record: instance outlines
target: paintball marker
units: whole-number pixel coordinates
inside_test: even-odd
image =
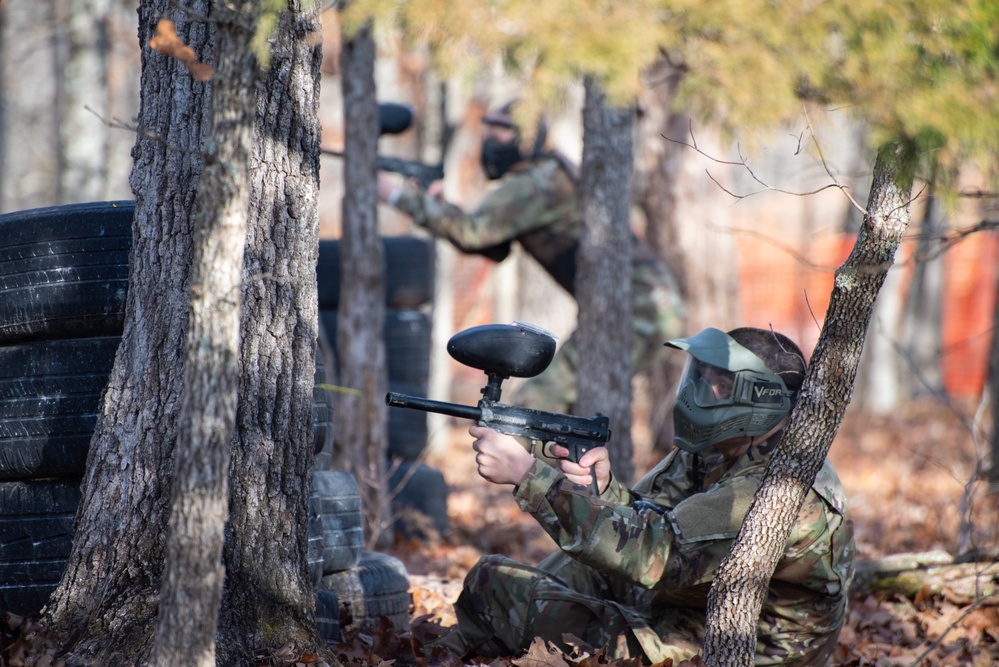
[[[452,336],[447,345],[448,352],[458,362],[484,371],[488,378],[477,407],[432,400],[391,392],[386,395],[386,404],[392,407],[408,408],[473,420],[478,424],[506,434],[523,437],[542,443],[546,449],[550,443],[556,443],[569,449],[568,459],[577,463],[586,452],[607,442],[610,438],[609,419],[600,414],[587,418],[531,409],[500,403],[502,381],[510,377],[534,377],[547,368],[555,353],[555,339],[550,333],[528,324],[516,322],[511,325],[483,325],[464,330]],[[591,469],[591,489],[598,494],[595,470]]]
[[[442,179],[444,175],[443,165],[427,165],[417,161],[391,157],[378,156],[377,165],[379,170],[397,173],[408,179],[416,179],[424,189],[433,181]],[[413,119],[413,112],[408,106],[396,103],[389,103],[383,102],[378,104],[379,120],[379,135],[402,133],[412,125]],[[321,149],[322,154],[343,158],[342,152],[325,149]]]

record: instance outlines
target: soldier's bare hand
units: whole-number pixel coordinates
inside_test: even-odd
[[[559,457],[558,464],[560,470],[568,480],[575,484],[589,486],[592,480],[593,472],[592,466],[595,466],[597,485],[601,493],[606,489],[610,481],[610,463],[608,450],[604,447],[597,447],[590,450],[580,458],[579,462],[575,463],[568,459],[569,450],[559,445],[553,445],[550,452]]]
[[[472,446],[479,475],[488,481],[498,484],[512,484],[517,485],[521,483],[534,463],[534,457],[514,438],[485,427],[475,425],[469,428],[469,434],[475,439]]]

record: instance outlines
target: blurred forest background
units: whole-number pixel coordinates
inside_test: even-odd
[[[670,112],[671,70],[650,71],[637,103],[632,227],[645,235],[676,274],[689,307],[689,331],[709,326],[771,326],[790,335],[809,351],[817,339],[835,269],[849,253],[862,215],[833,183],[840,185],[863,207],[870,183],[871,156],[866,150],[865,130],[844,109],[803,120],[799,129],[727,138],[714,125]],[[135,0],[55,0],[41,3],[4,2],[0,20],[0,212],[62,203],[132,198],[128,182],[140,88]],[[998,214],[982,175],[963,170],[958,190],[970,195],[941,206],[930,183],[917,186],[909,235],[878,299],[852,409],[886,414],[912,398],[927,396],[977,403],[987,375],[997,280],[997,240],[990,228]],[[462,78],[440,79],[424,50],[404,46],[396,35],[378,34],[376,81],[379,99],[409,104],[415,111],[415,125],[405,133],[380,139],[380,154],[445,164],[447,198],[469,209],[489,187],[478,166],[479,119],[486,109],[521,94],[516,83],[497,69]],[[437,286],[434,308],[435,351],[456,331],[479,323],[517,319],[535,323],[563,336],[575,329],[575,302],[527,257],[518,253],[499,266],[479,256],[462,256],[445,243],[438,243]],[[324,57],[321,112],[324,148],[339,150],[344,143],[338,62],[341,27],[335,10],[324,11]],[[578,164],[582,150],[581,89],[548,115],[550,141]],[[339,159],[325,156],[322,163],[321,236],[336,239],[340,231],[343,165]],[[435,362],[431,393],[454,400],[477,396],[478,371],[460,368],[442,354]],[[384,206],[378,214],[383,235],[420,234],[405,217]],[[648,437],[636,432],[636,446],[648,445]]]
[[[848,420],[831,452],[855,507],[861,557],[874,558],[905,551],[943,550],[952,554],[997,548],[995,496],[986,493],[992,423],[987,387],[999,282],[999,244],[994,229],[999,213],[985,177],[971,170],[961,172],[958,198],[944,202],[935,198],[932,183],[916,187],[911,229],[878,299]],[[817,340],[835,271],[851,250],[862,215],[834,182],[864,206],[871,178],[865,131],[844,109],[813,118],[796,130],[749,137],[728,136],[712,124],[670,112],[670,70],[651,71],[636,106],[633,223],[677,274],[689,308],[688,328],[748,326],[775,327],[810,350]],[[136,0],[52,0],[44,2],[0,2],[0,213],[63,203],[132,198],[128,182],[139,97]],[[411,131],[379,140],[380,154],[445,164],[447,198],[472,207],[489,188],[478,167],[479,119],[487,109],[520,93],[498,68],[470,78],[441,79],[426,52],[380,33],[376,78],[379,99],[412,105],[417,119]],[[456,331],[478,324],[516,319],[538,324],[564,337],[575,328],[576,305],[530,258],[517,253],[500,265],[438,243],[433,324],[435,359],[430,396],[469,404],[477,399],[481,373],[452,363],[443,353],[445,341]],[[452,489],[450,551],[397,545],[414,573],[452,583],[483,552],[520,548],[528,559],[548,547],[503,499],[475,485],[471,467],[453,464],[461,437],[438,422],[430,459],[439,463]],[[902,629],[872,620],[895,601],[863,597],[854,608],[868,620],[853,622],[844,639],[859,644],[861,636],[885,656],[910,633],[912,647],[943,633],[970,603],[940,597],[935,608],[938,627],[919,617],[917,599]],[[324,12],[324,57],[321,112],[324,148],[340,150],[344,137],[338,67],[341,27],[333,9]],[[581,92],[547,115],[554,145],[578,163],[582,151]],[[343,191],[342,164],[333,157],[322,159],[321,237],[338,238]],[[383,207],[379,221],[383,235],[420,234],[407,219]],[[634,436],[639,472],[654,459],[654,443],[637,419]],[[975,625],[976,637],[999,635],[994,615]],[[634,409],[648,410],[649,387],[637,385]],[[859,647],[846,664],[883,664],[859,660]],[[437,612],[428,593],[423,607]]]

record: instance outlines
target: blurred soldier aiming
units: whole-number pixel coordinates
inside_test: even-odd
[[[764,476],[804,380],[805,362],[799,348],[784,335],[763,329],[739,328],[727,333],[709,328],[694,336],[668,341],[666,346],[688,352],[673,410],[676,448],[630,490],[612,476],[606,447],[591,449],[576,464],[560,458],[557,469],[527,454],[516,439],[479,426],[470,427],[479,475],[496,484],[514,484],[514,497],[561,548],[534,568],[500,555],[484,556],[468,573],[455,607],[459,626],[437,644],[460,656],[496,657],[523,654],[536,636],[568,650],[563,635],[570,634],[597,648],[607,647],[611,659],[638,658],[648,663],[688,660],[701,653],[708,593],[716,570],[729,551]],[[755,665],[797,667],[827,665],[844,620],[854,552],[852,524],[846,514],[844,489],[827,460],[808,492],[769,586],[758,623]],[[599,496],[590,491],[590,466],[594,466]],[[569,452],[556,446],[555,453],[563,457]]]
[[[531,151],[524,153],[521,144],[521,133],[511,117],[511,104],[484,115],[481,165],[490,180],[501,180],[499,186],[470,214],[443,200],[441,182],[433,183],[425,192],[413,183],[403,183],[386,173],[379,173],[378,198],[412,217],[414,223],[449,241],[462,251],[479,253],[500,262],[509,254],[512,242],[517,241],[566,291],[575,296],[576,253],[582,232],[575,169],[564,156],[544,149],[544,130],[541,126]],[[662,363],[662,341],[680,334],[684,313],[675,279],[664,264],[657,260],[650,248],[636,237],[634,241],[632,281],[633,317],[632,367],[637,374]],[[570,413],[576,399],[577,348],[571,335],[547,370],[521,387],[514,402],[536,409]]]

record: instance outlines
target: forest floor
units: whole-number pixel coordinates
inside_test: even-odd
[[[845,485],[855,526],[858,559],[877,559],[898,554],[944,552],[954,556],[976,549],[989,555],[971,566],[976,573],[969,592],[967,579],[938,587],[929,583],[908,594],[881,590],[853,592],[833,665],[882,667],[909,666],[991,667],[999,664],[999,563],[995,560],[999,539],[999,496],[990,495],[974,473],[986,449],[972,437],[973,406],[929,404],[913,405],[892,415],[875,418],[849,413],[828,455]],[[444,448],[429,452],[426,463],[443,472],[449,486],[449,534],[430,541],[400,540],[386,550],[404,562],[410,575],[414,619],[437,626],[451,626],[455,621],[452,605],[467,570],[485,553],[502,553],[532,565],[553,550],[553,542],[514,502],[509,488],[487,484],[477,476],[465,427],[456,427]],[[532,660],[495,661],[492,666],[543,662],[551,665],[581,664],[586,661],[532,653]]]

